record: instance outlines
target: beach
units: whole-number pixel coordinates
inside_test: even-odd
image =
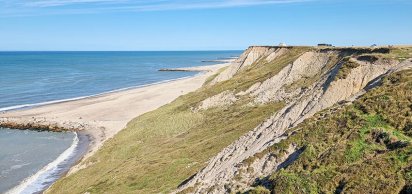
[[[102,146],[104,142],[112,137],[125,127],[129,121],[136,117],[145,113],[156,109],[172,101],[180,96],[196,90],[202,86],[207,78],[215,73],[220,69],[229,65],[230,63],[187,68],[188,71],[199,71],[200,73],[194,76],[157,84],[103,94],[78,100],[56,103],[27,109],[8,111],[0,114],[0,125],[4,127],[24,129],[33,128],[44,129],[56,131],[79,131],[89,136],[90,142],[88,150],[82,159],[84,160],[91,156]],[[86,166],[77,165],[71,168],[69,175]]]

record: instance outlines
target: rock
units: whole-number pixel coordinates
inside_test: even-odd
[[[288,48],[284,47],[279,47],[259,46],[254,46],[250,47],[236,60],[225,70],[221,73],[214,79],[211,82],[211,84],[215,84],[219,82],[225,81],[231,78],[237,73],[247,68],[260,59],[266,58],[267,61],[271,61],[273,60],[288,50]]]
[[[225,91],[221,93],[211,97],[204,100],[200,103],[199,107],[195,108],[194,111],[203,110],[211,108],[226,106],[232,105],[237,99],[233,92],[229,91]]]
[[[230,187],[246,189],[248,183],[253,182],[256,177],[267,176],[275,171],[281,163],[288,162],[291,155],[298,152],[292,144],[285,157],[275,158],[269,155],[265,155],[260,159],[255,160],[252,165],[245,167],[242,162],[258,153],[288,137],[285,131],[296,126],[304,120],[323,110],[343,101],[349,102],[362,95],[364,91],[380,79],[383,75],[403,69],[412,67],[411,62],[399,64],[395,61],[387,60],[377,60],[373,62],[357,61],[360,65],[350,71],[345,79],[334,79],[342,64],[339,62],[324,70],[330,59],[330,55],[346,55],[335,50],[321,51],[311,51],[304,54],[291,64],[287,66],[276,75],[261,83],[255,83],[246,91],[238,93],[237,95],[249,95],[255,98],[255,102],[262,103],[283,100],[287,102],[284,108],[225,148],[208,162],[207,166],[200,171],[177,190],[181,191],[187,188],[193,188],[196,193],[226,193]],[[217,82],[228,79],[241,69],[280,50],[270,47],[263,48],[250,48],[240,57],[242,64],[233,64],[226,73],[216,80]],[[313,77],[316,76],[316,80],[305,89],[289,91],[284,87],[306,77]],[[215,105],[227,96],[232,95],[226,92],[210,98],[209,103]],[[240,179],[234,178],[242,172]],[[403,146],[399,143],[395,146]]]

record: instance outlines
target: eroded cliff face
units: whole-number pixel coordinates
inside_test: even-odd
[[[323,49],[313,48],[299,56],[295,61],[287,65],[277,74],[262,82],[257,82],[247,89],[235,94],[231,91],[227,91],[205,100],[199,108],[204,109],[209,107],[204,104],[211,104],[215,106],[223,105],[227,106],[238,98],[246,96],[253,99],[253,103],[260,104],[282,101],[287,102],[284,108],[225,148],[208,162],[207,166],[182,185],[176,192],[203,193],[227,193],[233,191],[241,191],[246,189],[259,177],[264,177],[269,175],[297,158],[301,152],[300,148],[290,144],[282,157],[276,157],[263,151],[289,136],[285,131],[295,127],[303,121],[316,113],[339,103],[347,103],[355,99],[373,86],[383,76],[400,70],[411,68],[411,63],[409,59],[402,63],[393,59],[382,57],[368,57],[369,55],[382,54],[387,50],[359,49]],[[242,54],[238,60],[214,79],[212,84],[228,80],[237,74],[262,63],[273,61],[285,54],[291,48],[277,47],[251,47]],[[245,162],[258,153],[262,155],[250,163]]]
[[[233,62],[231,66],[218,75],[215,79],[211,81],[211,84],[213,84],[224,81],[228,80],[231,78],[240,71],[244,70],[251,66],[252,64],[257,62],[260,60],[264,60],[268,62],[272,61],[273,60],[287,51],[287,48],[279,47],[266,47],[252,46],[247,49],[238,59]]]

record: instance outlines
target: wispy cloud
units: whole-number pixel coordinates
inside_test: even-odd
[[[32,0],[34,1],[24,2],[21,4],[25,6],[36,7],[51,7],[64,6],[76,4],[94,4],[113,3],[117,3],[117,1],[109,0]]]
[[[110,11],[111,12],[154,11],[192,9],[209,9],[218,8],[239,7],[277,4],[296,3],[300,2],[315,1],[313,0],[0,0],[0,15],[25,14],[49,14],[58,13],[63,14],[86,13],[98,13]]]

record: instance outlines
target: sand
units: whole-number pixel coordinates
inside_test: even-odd
[[[8,124],[20,125],[25,126],[29,125],[42,126],[55,126],[51,128],[76,131],[80,130],[90,136],[91,140],[88,153],[83,158],[83,160],[95,153],[103,144],[107,140],[112,137],[125,127],[129,121],[136,117],[145,113],[156,109],[172,101],[180,96],[196,90],[202,86],[208,77],[214,74],[221,68],[228,66],[230,63],[216,65],[186,68],[190,71],[201,71],[205,72],[192,77],[172,81],[128,90],[110,93],[78,100],[47,105],[24,110],[11,111],[0,114],[0,125],[4,126]],[[75,171],[79,168],[73,168],[71,172]]]

